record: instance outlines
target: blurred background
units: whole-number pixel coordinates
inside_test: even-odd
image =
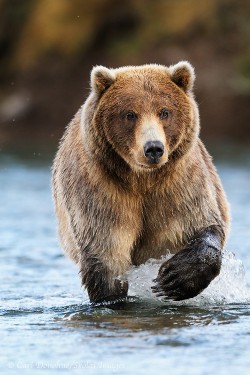
[[[110,67],[116,67],[124,65],[150,63],[172,64],[184,59],[189,61],[194,65],[197,75],[195,91],[201,114],[202,136],[204,141],[223,152],[237,144],[239,150],[250,143],[250,2],[246,0],[211,0],[207,1],[193,0],[129,0],[125,1],[109,0],[24,0],[0,0],[0,152],[40,158],[53,154],[67,124],[87,96],[89,88],[89,72],[94,65],[101,64]]]
[[[0,282],[1,288],[0,311],[0,336],[3,342],[0,361],[4,375],[13,375],[19,367],[27,369],[26,373],[61,374],[63,368],[70,369],[70,375],[79,374],[79,369],[88,369],[90,374],[144,374],[149,373],[166,374],[166,367],[173,374],[249,374],[250,266],[250,11],[250,0],[5,0],[0,0]],[[201,114],[201,136],[213,157],[231,206],[232,218],[232,230],[223,259],[223,271],[217,284],[196,304],[154,308],[142,304],[128,305],[127,310],[93,309],[87,304],[86,295],[80,288],[78,271],[64,255],[56,239],[56,225],[50,188],[51,164],[63,131],[89,93],[89,74],[93,66],[100,64],[110,67],[147,63],[174,64],[180,60],[189,60],[195,67],[197,76],[195,91]],[[151,285],[152,269],[143,266],[135,276]],[[142,290],[141,283],[133,282],[132,289]]]

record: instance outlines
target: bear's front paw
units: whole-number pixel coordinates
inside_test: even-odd
[[[152,288],[152,290],[158,297],[163,296],[167,299],[178,301],[194,297],[206,288],[215,277],[219,274],[221,265],[221,252],[213,248],[206,244],[202,243],[203,244],[194,244],[192,248],[185,249],[176,254],[170,259],[161,265],[157,278],[153,281],[156,283]]]

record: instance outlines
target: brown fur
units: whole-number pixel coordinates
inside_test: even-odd
[[[120,286],[116,279],[126,271],[133,264],[138,265],[150,258],[159,258],[169,250],[174,253],[184,249],[189,240],[202,229],[214,225],[219,226],[222,233],[221,242],[222,247],[227,236],[229,224],[229,213],[226,198],[218,176],[210,157],[199,138],[199,118],[197,106],[192,94],[194,75],[192,68],[188,63],[180,63],[169,68],[156,65],[149,65],[138,67],[128,67],[112,70],[101,67],[94,68],[92,75],[92,90],[90,96],[70,124],[61,142],[53,167],[53,189],[61,242],[66,252],[81,268],[83,284],[87,287],[91,300],[98,300],[109,296],[126,295],[127,285]],[[152,137],[161,140],[164,146],[164,154],[157,165],[150,165],[143,152],[143,144]],[[167,108],[170,115],[165,119],[161,119],[160,115],[162,108]],[[136,119],[131,121],[126,117],[129,110],[136,114]]]

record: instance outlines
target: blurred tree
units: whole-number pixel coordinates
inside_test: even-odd
[[[124,2],[113,0],[27,0],[0,0],[0,81],[1,85],[0,102],[0,134],[6,146],[18,137],[26,138],[28,133],[32,140],[45,138],[53,128],[51,143],[56,141],[64,126],[84,99],[84,87],[88,87],[88,75],[92,65],[101,64],[112,66],[150,62],[170,64],[182,59],[189,59],[195,65],[197,73],[197,91],[203,123],[204,136],[250,138],[249,120],[250,72],[250,4],[249,0],[212,0],[208,1],[192,0],[128,0]],[[238,114],[237,121],[241,126],[235,127],[235,117],[228,115],[232,110]]]

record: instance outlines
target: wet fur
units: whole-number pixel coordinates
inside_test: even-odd
[[[218,255],[225,242],[229,227],[229,214],[227,201],[220,181],[210,156],[199,138],[199,116],[197,106],[192,94],[192,73],[183,70],[154,65],[138,67],[127,67],[116,70],[100,69],[92,73],[92,90],[90,96],[69,125],[61,142],[53,167],[53,190],[61,243],[66,252],[80,268],[83,285],[87,288],[91,301],[116,298],[127,294],[127,283],[119,281],[119,276],[124,274],[132,264],[139,265],[150,258],[159,258],[170,250],[177,255],[170,259],[172,268],[179,269],[175,286],[178,290],[185,287],[195,277],[198,281],[200,265],[195,260],[205,247],[208,254],[213,253],[210,259],[214,258],[213,248],[206,240],[207,231],[217,244],[216,250]],[[147,118],[158,119],[158,112],[165,104],[171,111],[171,117],[166,124],[157,120],[157,126],[164,133],[168,160],[163,166],[147,171],[138,167],[136,160],[142,158],[140,148],[141,129],[144,125]],[[217,255],[216,273],[209,262],[194,292],[190,291],[177,294],[168,288],[166,274],[168,273],[169,263],[162,266],[153,292],[169,297],[169,289],[174,299],[190,298],[195,293],[199,293],[219,273],[221,258]],[[122,119],[122,112],[133,107],[141,116],[134,125]],[[186,280],[188,270],[183,265],[188,264],[187,259],[192,260],[191,264],[197,271]],[[198,236],[201,240],[193,244],[194,252],[190,253],[188,243]],[[216,228],[213,232],[208,228]],[[122,120],[123,126],[119,126]]]

